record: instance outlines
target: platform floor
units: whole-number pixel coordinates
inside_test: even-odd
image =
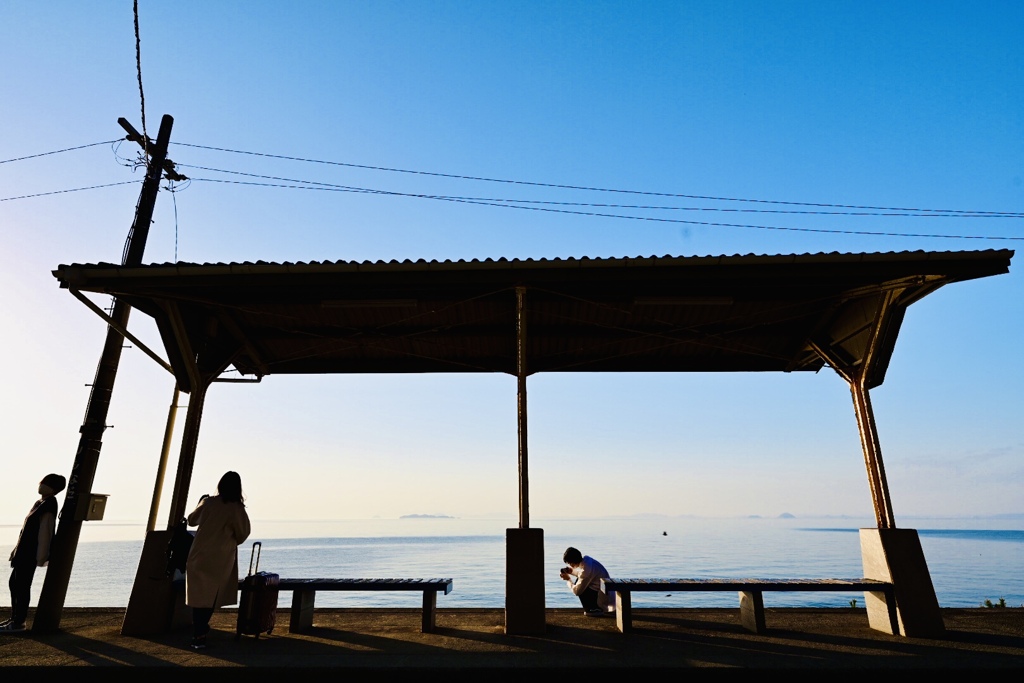
[[[197,653],[190,649],[188,628],[148,638],[123,637],[119,632],[124,609],[66,608],[59,632],[50,635],[10,634],[0,635],[0,666],[13,675],[20,666],[70,673],[66,667],[112,666],[103,676],[116,675],[118,667],[138,682],[139,668],[198,667],[222,681],[287,672],[303,667],[302,677],[341,666],[360,679],[398,673],[429,672],[454,680],[467,680],[508,668],[589,671],[608,668],[657,670],[687,668],[694,674],[710,675],[758,669],[821,670],[866,670],[1024,669],[1024,608],[942,610],[947,636],[937,640],[895,637],[869,629],[863,609],[768,608],[766,634],[754,635],[741,628],[737,609],[635,609],[634,632],[624,636],[616,630],[614,618],[587,618],[578,610],[548,609],[546,632],[536,636],[506,636],[502,609],[438,609],[436,633],[421,634],[418,609],[318,609],[311,632],[289,634],[287,609],[278,612],[278,627],[270,636],[234,638],[235,612],[219,609],[213,617],[209,649]]]

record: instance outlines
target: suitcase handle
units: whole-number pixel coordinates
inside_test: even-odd
[[[262,543],[256,540],[253,545],[248,574],[250,577],[253,573],[253,561],[255,558],[255,566],[257,570],[262,547]]]

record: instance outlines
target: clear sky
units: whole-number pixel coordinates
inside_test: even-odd
[[[780,209],[786,205],[737,203],[513,185],[232,154],[182,144],[452,175],[675,194],[843,205],[1024,212],[1024,4],[1017,2],[216,2],[141,2],[139,14],[146,125],[153,138],[164,113],[175,116],[170,156],[194,182],[176,193],[160,192],[145,262],[602,257],[1018,248],[1024,241],[850,234],[854,232],[1022,238],[1024,219],[734,213],[569,207],[575,211],[761,226],[726,227],[511,209],[393,195],[317,191],[212,182],[224,180],[287,184],[198,167],[410,194],[680,207]],[[538,375],[530,378],[531,517],[626,515],[871,515],[871,502],[849,391],[834,372],[815,374]],[[266,377],[260,385],[215,385],[208,394],[190,500],[212,490],[225,469],[240,471],[254,519],[354,518],[422,513],[514,518],[517,508],[516,381],[504,375]],[[98,318],[58,286],[50,271],[61,263],[117,262],[136,207],[138,184],[18,199],[27,195],[142,179],[142,172],[125,165],[138,148],[125,142],[0,164],[0,347],[4,360],[0,524],[21,521],[45,472],[69,473],[105,329]],[[1007,275],[945,287],[910,308],[885,381],[873,398],[897,524],[914,515],[1024,514],[1024,277],[1018,253]],[[119,116],[142,128],[131,0],[102,2],[0,3],[0,161],[120,138]],[[94,489],[109,496],[107,520],[146,520],[172,386],[171,377],[135,348],[123,355]],[[151,320],[136,311],[129,326],[159,347]]]

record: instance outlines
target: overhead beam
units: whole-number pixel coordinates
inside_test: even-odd
[[[193,349],[188,335],[188,331],[177,303],[173,301],[164,301],[161,306],[165,312],[173,334],[176,345],[179,351],[185,373],[185,377],[177,373],[179,388],[188,394],[203,384],[196,360],[196,355]],[[182,384],[182,379],[186,380],[186,384]]]
[[[73,287],[69,287],[69,291],[78,299],[124,337],[135,344],[142,351],[170,373],[174,375],[174,371],[170,364],[162,358],[134,335],[128,331],[125,325],[110,316],[93,302],[86,297],[77,289]]]
[[[221,308],[217,313],[217,318],[235,339],[250,361],[252,365],[258,369],[260,375],[265,375],[269,374],[269,369],[264,361],[261,353],[255,348],[253,340],[247,335],[242,330],[230,312]]]

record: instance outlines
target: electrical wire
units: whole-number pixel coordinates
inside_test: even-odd
[[[831,229],[742,224],[586,211],[556,207],[577,207],[667,211],[687,211],[841,216],[957,218],[1023,218],[1024,213],[941,209],[923,209],[717,197],[602,188],[497,179],[354,164],[227,149],[179,142],[173,144],[202,149],[304,162],[441,177],[552,188],[665,197],[852,210],[831,211],[811,210],[640,205],[441,195],[402,192],[264,175],[195,165],[177,164],[183,167],[281,182],[272,183],[206,178],[192,178],[197,181],[263,187],[343,192],[435,200],[495,207],[595,217],[704,226],[819,233],[897,237],[998,240],[1024,241],[1024,237],[983,235],[958,235]],[[1,202],[104,188],[140,182],[134,180],[2,198]],[[0,161],[2,164],[83,149],[104,144],[118,144],[124,140],[115,139]],[[119,162],[134,169],[144,166],[146,162],[120,157],[115,146],[114,153]],[[172,193],[185,188],[167,185]],[[177,237],[176,233],[175,257],[177,257]]]
[[[47,196],[68,193],[90,190],[112,187],[122,185],[142,183],[141,179],[111,183],[84,187],[52,191],[4,198],[0,198],[0,202],[5,201],[9,201]]]
[[[101,145],[113,144],[119,141],[119,139],[93,143],[51,151],[10,159],[4,160],[0,160],[0,164],[3,164],[33,159],[45,156],[52,155],[79,150]]]
[[[148,134],[146,126],[145,104],[141,68],[141,50],[138,5],[138,0],[133,0],[134,27],[136,54],[137,77],[140,95],[141,113],[141,122],[143,130],[143,146],[148,160]]]
[[[176,200],[176,194],[181,191],[188,188],[191,183],[190,179],[182,183],[178,183],[172,180],[168,179],[166,188],[171,194],[174,212],[175,228],[174,259],[176,263],[178,259],[178,245],[179,233],[178,212]]]
[[[578,202],[442,195],[438,195],[381,190],[314,181],[273,176],[185,164],[176,164],[182,168],[192,168],[201,170],[324,188],[334,188],[353,192],[381,194],[408,197],[440,199],[456,201],[566,206],[644,210],[750,213],[839,216],[955,218],[1023,218],[1024,214],[1010,214],[989,212],[975,213],[926,213],[875,211],[832,211],[789,209],[768,209],[713,207],[639,205]]]
[[[301,162],[387,172],[486,182],[583,191],[615,193],[713,201],[735,202],[876,211],[945,213],[958,214],[963,213],[975,215],[987,214],[1004,215],[1015,217],[1024,217],[1024,212],[999,212],[947,209],[936,209],[839,204],[833,203],[805,202],[697,195],[571,185],[519,180],[502,179],[427,171],[414,170],[298,157],[216,147],[180,142],[175,142],[171,144],[213,151]]]
[[[335,192],[346,192],[410,197],[522,210],[529,210],[583,216],[703,226],[831,234],[870,236],[958,239],[1024,241],[1024,237],[1006,236],[912,233],[904,233],[877,231],[809,228],[786,226],[775,226],[687,220],[670,218],[591,212],[536,206],[528,206],[453,198],[444,196],[407,194],[388,191],[353,188],[307,185],[293,185],[192,177],[193,182],[210,182],[251,186]]]
[[[133,172],[139,169],[147,167],[147,158],[144,152],[138,152],[134,158],[120,155],[119,150],[122,143],[127,141],[123,138],[116,141],[112,147],[112,151],[118,164],[128,168],[131,168]]]

